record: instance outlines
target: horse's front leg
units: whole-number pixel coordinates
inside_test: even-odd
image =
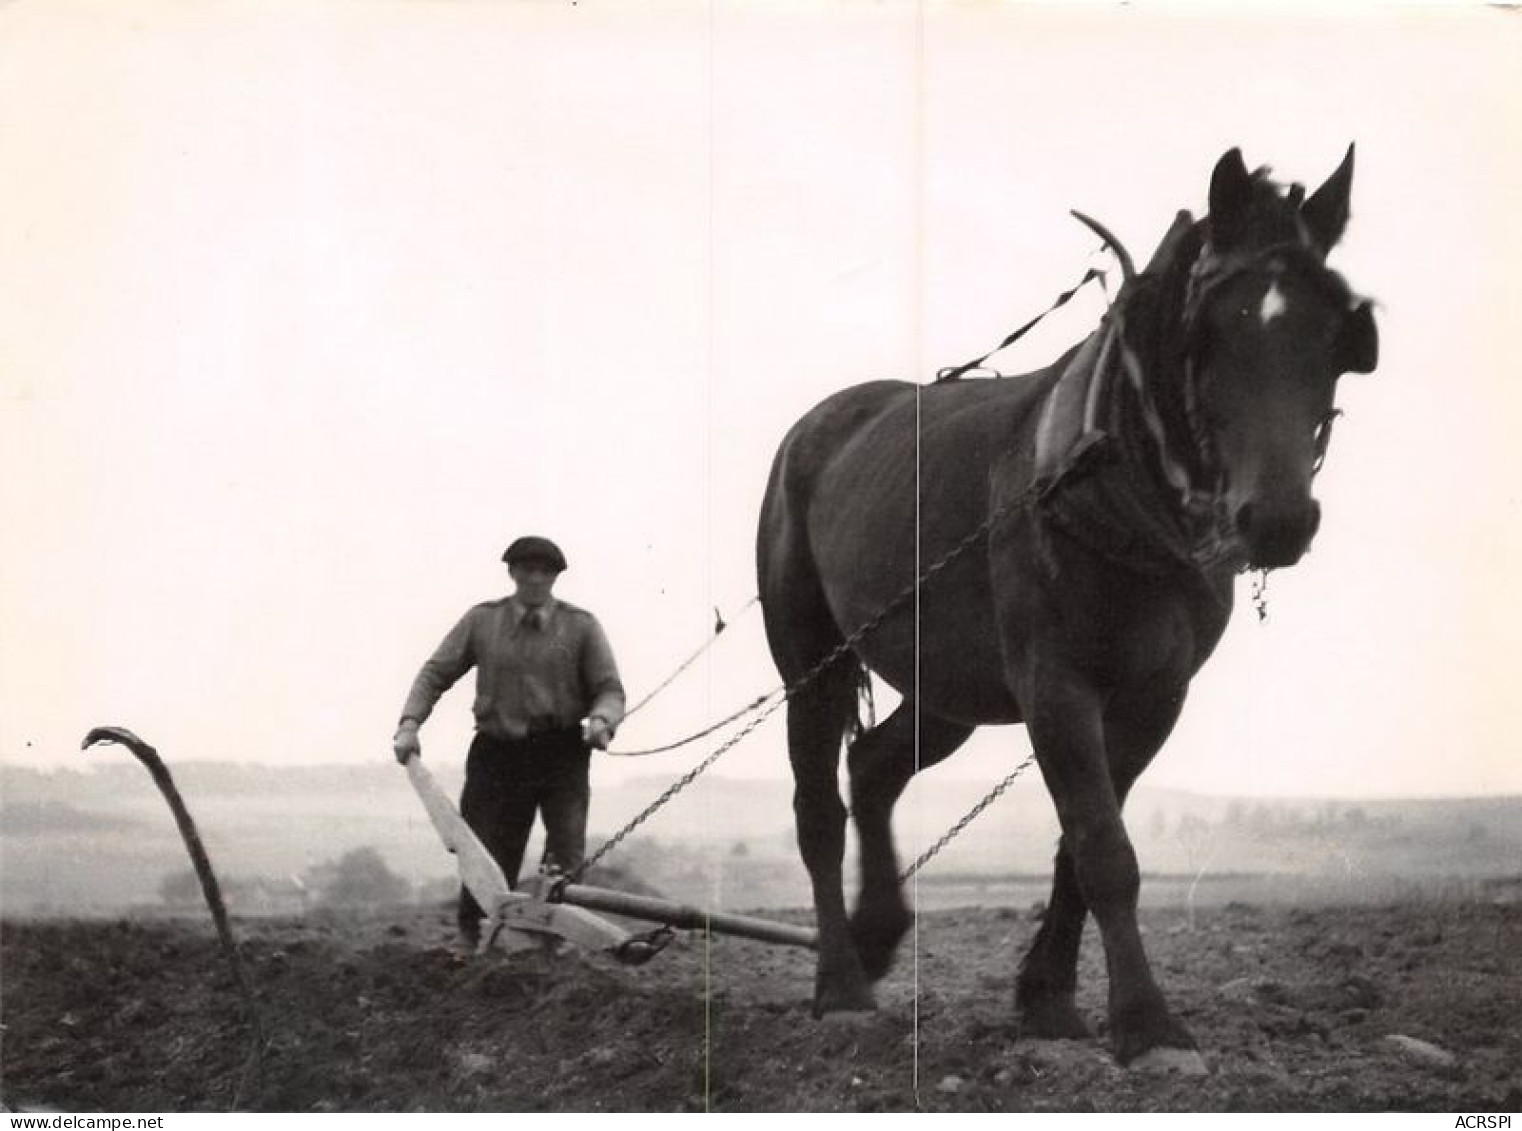
[[[1019,969],[1015,1001],[1023,1035],[1059,1039],[1081,1039],[1093,1035],[1075,1005],[1076,975],[1082,932],[1088,909],[1078,882],[1073,856],[1064,837],[1056,855],[1051,898],[1037,934]],[[1171,695],[1149,686],[1145,695],[1111,697],[1103,716],[1104,740],[1111,783],[1119,805],[1123,806],[1131,787],[1161,747],[1177,720],[1185,696],[1182,689]]]
[[[1075,672],[1046,671],[1026,693],[1027,723],[1044,779],[1055,803],[1079,896],[1099,925],[1109,978],[1109,1014],[1114,1055],[1125,1065],[1143,1058],[1166,1062],[1168,1055],[1148,1056],[1155,1050],[1192,1050],[1196,1047],[1187,1030],[1172,1016],[1152,975],[1137,923],[1139,872],[1137,860],[1121,818],[1121,799],[1111,775],[1100,695]]]

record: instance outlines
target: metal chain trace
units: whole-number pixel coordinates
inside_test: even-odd
[[[1253,579],[1251,598],[1260,624],[1266,620],[1268,615],[1268,604],[1267,593],[1270,569],[1259,569]]]
[[[913,599],[920,588],[964,554],[1004,516],[1036,495],[1038,489],[1034,485],[994,509],[982,523],[923,571],[921,575],[883,606],[877,614],[857,628],[795,681],[758,699],[753,707],[782,692],[780,697],[696,766],[676,781],[645,809],[556,884],[556,889],[579,882],[584,875],[638,827],[758,727],[789,699],[809,686],[903,605]],[[1026,766],[1022,765],[946,837],[947,841],[1002,792]]]
[[[908,867],[898,876],[900,884],[907,881],[954,839],[989,806],[1007,791],[1017,778],[1036,761],[1034,752],[1026,758]]]
[[[578,883],[591,868],[622,842],[625,838],[726,753],[756,729],[787,700],[783,697],[778,699],[691,770],[678,779],[654,801],[586,859],[581,866],[563,878],[555,887],[560,888],[567,884]]]

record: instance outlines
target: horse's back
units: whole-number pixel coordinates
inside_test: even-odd
[[[807,530],[814,551],[830,557],[829,544],[865,524],[875,536],[871,545],[960,536],[958,530],[975,528],[987,511],[990,468],[997,459],[1028,446],[1034,432],[1034,414],[1051,383],[1049,371],[1017,379],[959,381],[923,386],[901,381],[878,381],[852,386],[828,397],[796,422],[779,447],[766,500],[768,516]]]
[[[1039,404],[1050,383],[1048,373],[1030,377],[950,382],[925,387],[898,381],[877,381],[844,389],[821,402],[795,425],[779,448],[763,510],[758,549],[761,590],[773,636],[798,634],[797,623],[829,622],[830,632],[843,635],[872,619],[913,585],[918,573],[978,530],[991,512],[992,470],[1000,461],[1022,459],[1031,447]],[[933,619],[947,638],[978,654],[991,675],[999,669],[985,554],[965,553],[952,562],[928,600],[941,607]],[[896,617],[857,649],[891,683],[907,677],[914,623]],[[978,711],[1005,714],[1007,709],[979,697]],[[986,699],[1003,699],[1003,690],[991,687]]]
[[[780,489],[793,496],[800,492],[810,492],[829,467],[850,456],[887,419],[891,420],[912,402],[919,386],[901,380],[878,380],[848,387],[831,395],[804,414],[792,427],[779,445],[768,495]]]
[[[987,465],[970,455],[989,453],[1019,441],[1020,427],[1050,385],[1050,370],[1022,378],[958,381],[926,386],[898,380],[881,380],[855,385],[830,395],[799,419],[780,444],[768,490],[769,498],[781,491],[800,503],[799,495],[856,494],[853,488],[863,487],[862,495],[887,495],[919,466],[921,480],[933,471],[939,483],[943,474],[980,473]]]

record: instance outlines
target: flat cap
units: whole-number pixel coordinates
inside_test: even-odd
[[[554,542],[544,537],[531,535],[518,538],[510,544],[504,553],[502,560],[510,565],[526,562],[543,564],[558,571],[565,571],[568,567],[564,554]]]

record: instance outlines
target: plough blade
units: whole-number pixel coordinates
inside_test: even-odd
[[[491,923],[515,930],[562,939],[588,949],[617,949],[631,938],[628,932],[579,907],[545,902],[530,895],[516,893],[500,903]]]

